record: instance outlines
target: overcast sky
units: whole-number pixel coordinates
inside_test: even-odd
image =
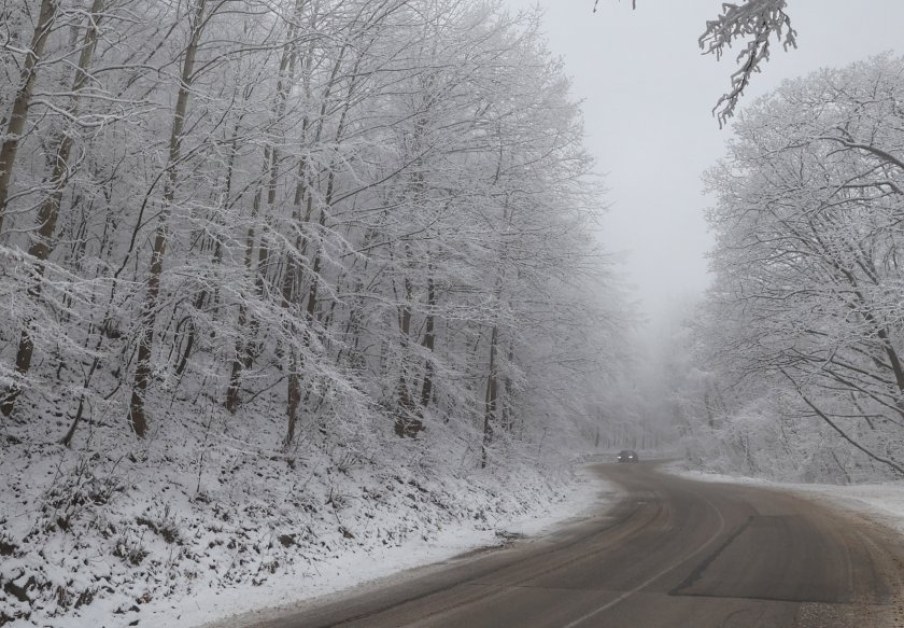
[[[599,12],[592,14],[592,0],[505,0],[513,9],[540,5],[545,12],[544,27],[552,51],[564,57],[576,97],[583,99],[588,144],[606,177],[611,209],[604,223],[603,240],[614,250],[626,252],[625,268],[630,282],[635,285],[647,315],[658,321],[667,316],[674,303],[703,292],[708,282],[705,252],[710,245],[702,210],[712,202],[702,195],[700,174],[720,157],[731,129],[720,131],[710,112],[719,95],[727,89],[734,59],[701,56],[697,41],[706,20],[715,16],[721,7],[721,0],[637,0],[637,10],[632,12],[630,0],[600,0]],[[789,0],[789,13],[798,35],[798,49],[784,53],[779,46],[744,98],[741,105],[776,87],[781,81],[827,66],[839,66],[888,50],[904,53],[904,0]]]

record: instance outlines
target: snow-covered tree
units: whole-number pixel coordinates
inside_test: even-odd
[[[825,70],[786,84],[745,111],[734,126],[736,138],[730,143],[728,157],[709,173],[707,182],[719,199],[709,218],[718,240],[712,259],[717,279],[709,300],[708,355],[732,380],[757,389],[784,390],[782,414],[808,418],[872,460],[904,474],[898,452],[904,427],[904,321],[899,301],[902,285],[899,263],[904,237],[900,222],[904,145],[900,124],[904,87],[904,59],[884,55],[840,70]]]
[[[94,541],[134,567],[144,556],[133,544],[149,509],[171,514],[167,494],[177,476],[183,511],[243,507],[258,498],[291,511],[292,526],[315,510],[312,496],[353,465],[368,466],[368,479],[505,473],[525,459],[562,460],[592,437],[613,398],[608,383],[617,379],[628,318],[608,257],[589,235],[605,203],[583,142],[581,115],[559,62],[546,50],[535,13],[509,14],[500,3],[436,0],[51,0],[0,6],[0,164],[0,473],[34,520],[13,530],[0,512],[0,543],[20,558],[55,533]],[[38,568],[35,603],[67,603]],[[34,469],[59,468],[47,481]],[[119,511],[107,506],[118,499],[131,503]],[[328,488],[330,508],[343,502]]]

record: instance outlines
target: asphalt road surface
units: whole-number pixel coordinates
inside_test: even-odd
[[[262,628],[307,628],[312,626],[514,628],[554,627],[673,628],[879,628],[904,627],[904,542],[888,530],[859,517],[783,492],[748,486],[695,482],[656,472],[655,464],[598,465],[595,470],[624,489],[623,499],[610,509],[572,524],[550,537],[517,542],[505,549],[474,553],[406,576],[258,626]]]

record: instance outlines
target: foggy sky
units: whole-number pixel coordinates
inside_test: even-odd
[[[603,240],[611,250],[624,252],[624,269],[648,317],[661,324],[675,304],[703,292],[708,283],[705,253],[711,242],[704,222],[704,209],[713,202],[702,195],[701,173],[722,155],[724,143],[730,138],[730,128],[720,131],[711,111],[717,99],[728,88],[735,58],[716,59],[701,54],[697,41],[707,19],[714,18],[721,6],[721,0],[637,0],[637,10],[632,12],[630,0],[600,0],[599,12],[592,14],[592,0],[504,0],[514,9],[540,6],[545,12],[543,24],[551,50],[565,58],[567,74],[573,78],[573,95],[583,100],[588,145],[605,175],[611,208],[601,228]],[[797,34],[798,48],[784,53],[779,45],[742,100],[741,106],[778,86],[780,82],[827,66],[836,67],[886,51],[904,52],[904,0],[789,0],[789,13]]]

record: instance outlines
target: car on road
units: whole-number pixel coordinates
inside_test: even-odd
[[[639,458],[636,452],[632,450],[622,450],[617,457],[617,462],[639,462]]]

